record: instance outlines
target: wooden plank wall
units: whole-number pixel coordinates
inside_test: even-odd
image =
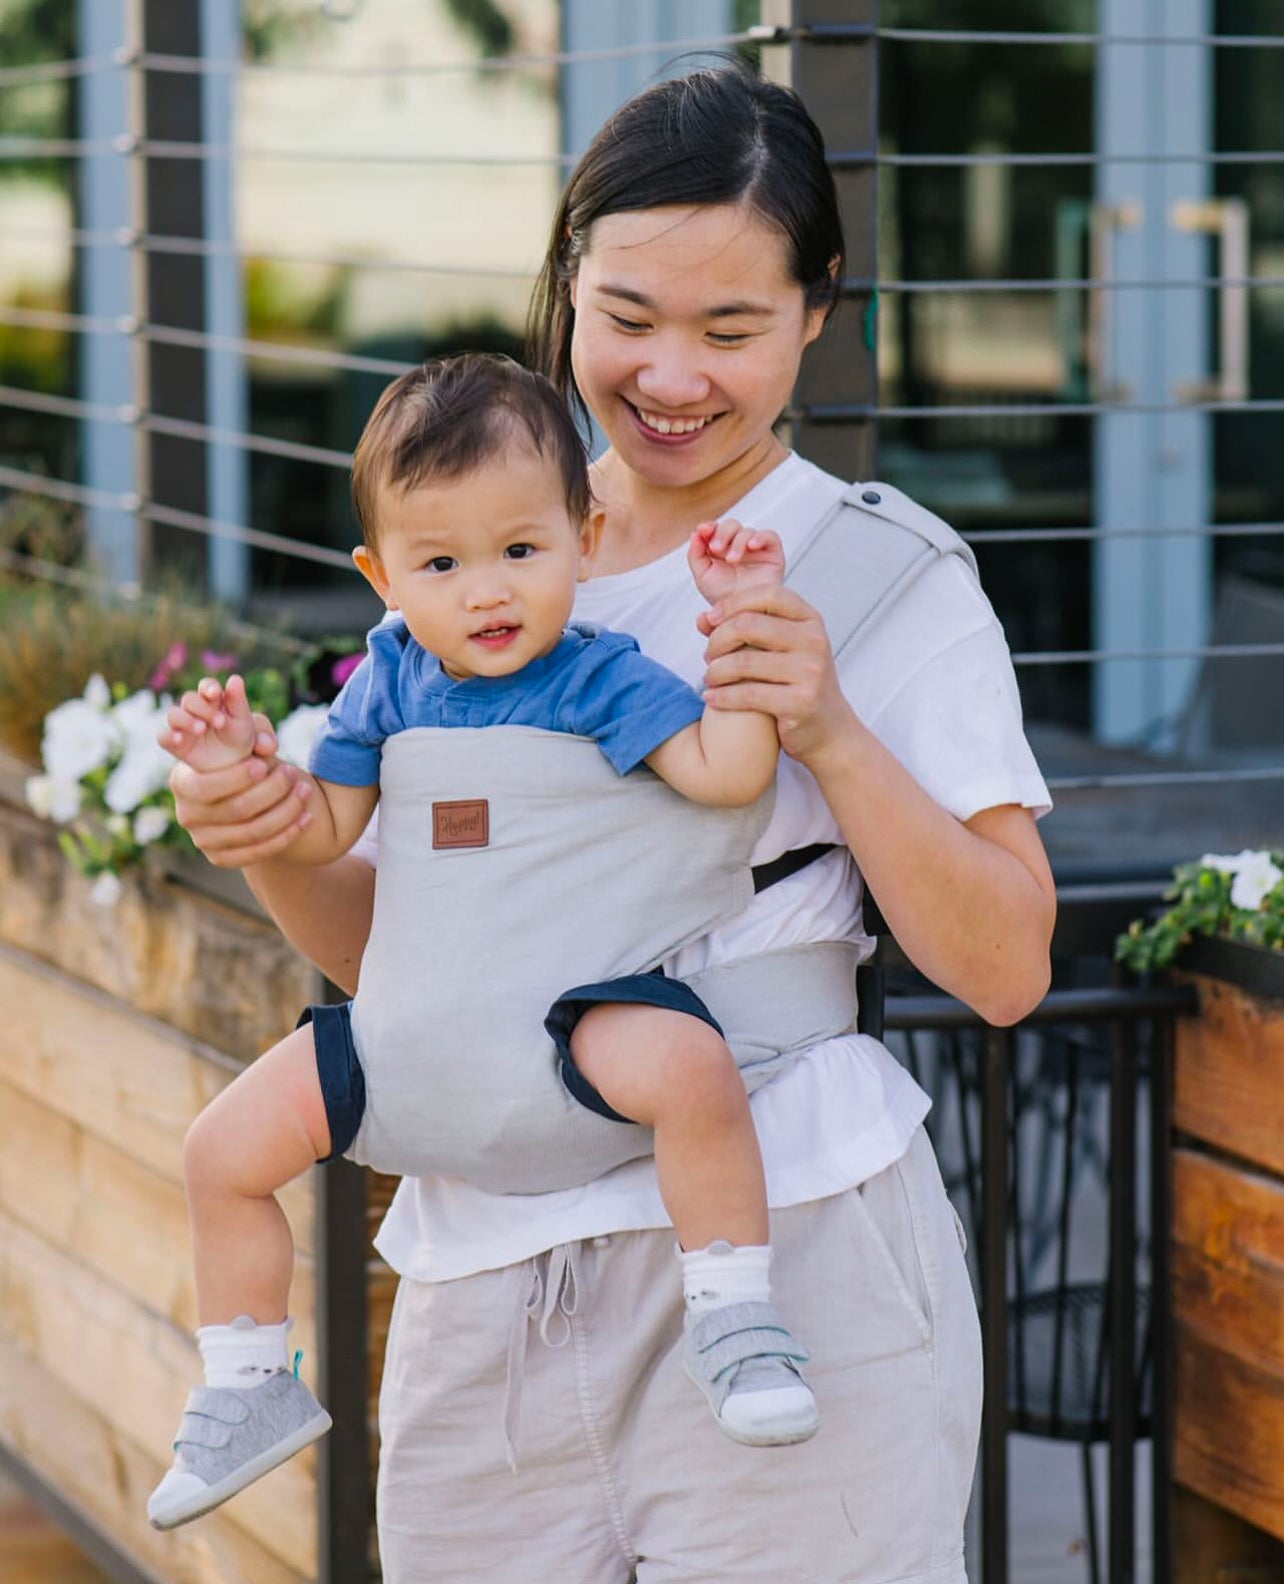
[[[1183,1582],[1235,1576],[1284,1579],[1284,1019],[1284,1005],[1263,1001],[1227,984],[1199,977],[1200,1016],[1179,1021],[1176,1058],[1175,1123],[1181,1143],[1174,1153],[1172,1263],[1175,1328],[1175,1478],[1203,1504],[1187,1503],[1181,1555]],[[1207,1514],[1223,1513],[1212,1540]],[[1236,1529],[1232,1514],[1254,1528]]]
[[[0,1441],[158,1577],[179,1584],[304,1584],[317,1572],[315,1448],[305,1452],[203,1520],[162,1536],[145,1523],[145,1498],[170,1461],[170,1444],[187,1392],[200,1378],[181,1161],[183,1135],[198,1111],[250,1059],[292,1026],[299,1007],[318,996],[317,978],[262,918],[204,899],[153,876],[130,888],[115,910],[100,909],[51,844],[49,827],[0,802],[0,1404]],[[308,1176],[282,1195],[298,1250],[291,1343],[304,1349],[304,1375],[316,1362],[312,1181]],[[372,1337],[382,1337],[391,1295],[391,1274],[372,1260]]]

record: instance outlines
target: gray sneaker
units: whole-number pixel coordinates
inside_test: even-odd
[[[785,1446],[811,1438],[820,1426],[814,1395],[796,1367],[810,1356],[795,1340],[772,1303],[754,1301],[732,1303],[697,1315],[687,1312],[684,1329],[684,1369],[707,1397],[720,1429],[735,1442],[755,1446]]]
[[[260,1385],[246,1389],[197,1387],[190,1393],[174,1443],[175,1461],[149,1498],[146,1515],[154,1528],[168,1530],[210,1511],[325,1433],[333,1422],[306,1385],[289,1371],[282,1370]]]

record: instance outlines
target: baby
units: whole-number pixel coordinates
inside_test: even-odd
[[[686,800],[732,809],[756,802],[773,782],[779,748],[773,719],[761,713],[707,709],[693,690],[622,635],[569,624],[576,584],[590,569],[603,521],[591,498],[582,443],[552,384],[505,359],[468,354],[428,364],[394,381],[378,402],[353,457],[353,500],[364,541],[353,560],[394,616],[370,632],[368,655],[346,685],[313,752],[309,817],[284,857],[302,864],[325,864],[344,854],[366,828],[379,796],[380,760],[389,739],[418,728],[515,726],[591,739],[621,777],[645,765]],[[569,1095],[600,1117],[653,1129],[658,1186],[677,1235],[686,1303],[685,1365],[727,1435],[747,1445],[781,1445],[810,1438],[819,1424],[814,1399],[796,1366],[806,1358],[770,1302],[767,1208],[763,1171],[743,1078],[712,1014],[688,986],[652,970],[577,987],[557,998],[546,1019]],[[192,1391],[175,1442],[176,1460],[148,1501],[150,1522],[167,1529],[207,1512],[324,1433],[331,1420],[288,1363],[285,1336],[294,1247],[275,1192],[315,1162],[348,1152],[362,1123],[366,1089],[349,1007],[312,1007],[298,1028],[249,1067],[194,1122],[185,1146],[205,1387]],[[239,677],[222,686],[208,677],[171,710],[162,745],[200,771],[225,767],[251,755],[256,732]],[[779,583],[784,562],[777,537],[727,521],[700,525],[687,550],[694,581],[710,604],[742,582]],[[422,824],[434,847],[486,845],[485,805],[438,803]],[[503,944],[502,898],[470,897],[494,923],[493,941]],[[405,1173],[422,1168],[410,1161],[380,1163]]]

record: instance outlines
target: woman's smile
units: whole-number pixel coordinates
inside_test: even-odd
[[[693,442],[721,417],[721,413],[702,415],[668,415],[649,409],[622,397],[621,399],[629,409],[636,426],[647,440],[669,446]]]

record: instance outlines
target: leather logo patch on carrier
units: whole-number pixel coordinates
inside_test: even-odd
[[[433,849],[483,847],[488,846],[489,832],[488,801],[484,799],[433,802],[432,807]]]

